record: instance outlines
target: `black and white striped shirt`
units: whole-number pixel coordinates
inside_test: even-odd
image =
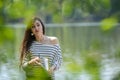
[[[59,45],[60,44],[43,44],[36,41],[33,41],[33,42],[30,47],[30,49],[29,49],[32,54],[32,56],[36,56],[39,57],[42,62],[41,63],[44,67],[44,61],[43,60],[44,58],[48,58],[49,63],[49,67],[54,66],[56,71],[57,70],[57,68],[58,70],[61,65],[62,60],[61,49]],[[24,59],[24,64],[22,65],[26,66],[27,61],[25,60]]]

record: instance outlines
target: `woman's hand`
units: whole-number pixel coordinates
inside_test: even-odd
[[[40,65],[40,58],[38,57],[36,57],[32,59],[27,63],[30,64],[35,64]]]
[[[49,74],[52,74],[54,72],[55,68],[53,65],[52,67],[50,67],[49,71],[48,69]]]

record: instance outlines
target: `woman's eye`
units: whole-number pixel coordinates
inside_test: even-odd
[[[33,29],[35,26],[32,26]]]
[[[41,25],[37,24],[38,27]]]

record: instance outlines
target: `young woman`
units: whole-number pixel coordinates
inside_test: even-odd
[[[30,22],[27,27],[25,31],[24,39],[23,39],[21,51],[20,60],[20,66],[25,70],[27,75],[26,80],[32,80],[32,79],[33,78],[33,80],[39,80],[43,80],[40,78],[41,74],[40,75],[38,71],[37,74],[35,74],[31,73],[34,71],[31,72],[31,69],[36,67],[37,66],[41,66],[41,69],[46,69],[46,73],[47,72],[53,76],[54,75],[54,71],[58,70],[61,65],[62,60],[61,51],[59,44],[58,39],[55,37],[46,36],[45,33],[45,27],[43,23],[40,18],[36,17],[34,17]],[[39,67],[36,71],[40,70],[40,69]],[[35,79],[35,76],[37,75],[37,78]],[[34,76],[32,77],[30,76]],[[31,66],[33,67],[30,67]],[[27,68],[29,69],[26,69]]]

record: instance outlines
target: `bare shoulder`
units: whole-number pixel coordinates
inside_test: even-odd
[[[50,36],[48,37],[50,41],[50,44],[59,44],[59,42],[58,38],[53,36]]]

